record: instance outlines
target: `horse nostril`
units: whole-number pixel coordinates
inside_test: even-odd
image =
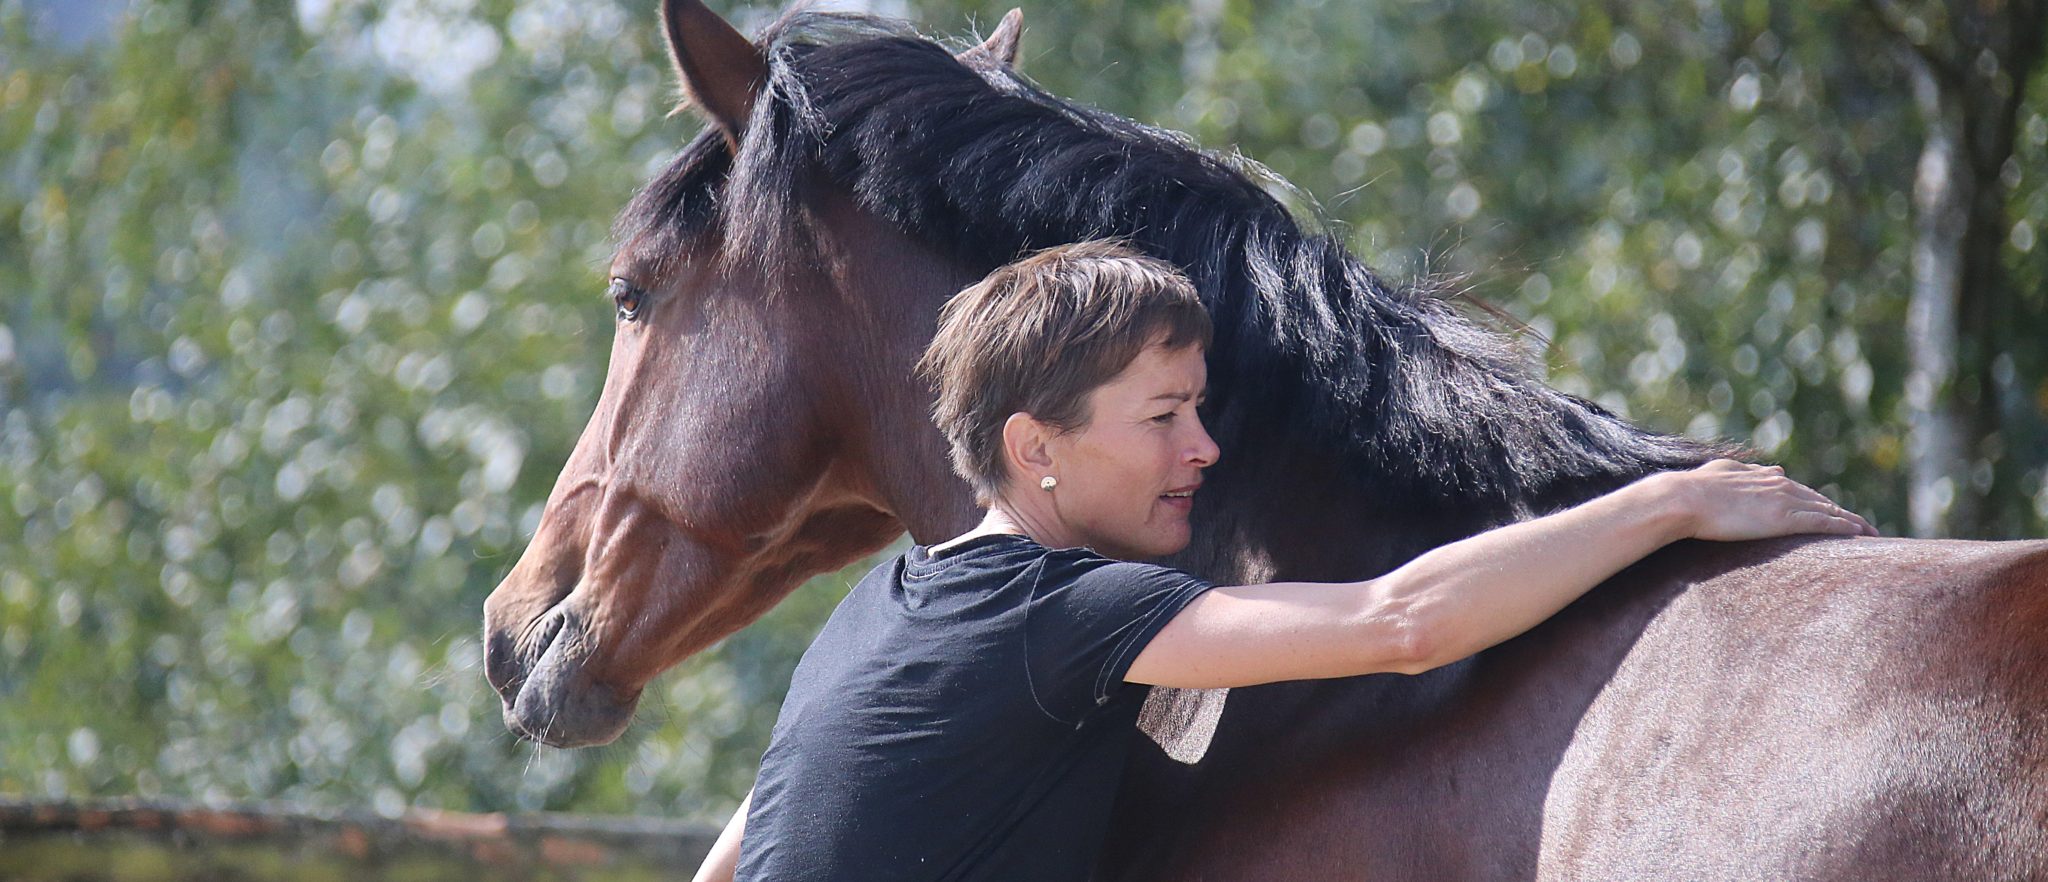
[[[546,652],[560,634],[566,622],[566,612],[557,606],[536,623],[536,634],[532,642],[532,655],[536,660]]]
[[[509,705],[514,703],[533,667],[560,635],[567,621],[567,613],[558,607],[531,622],[524,630],[525,639],[505,631],[498,631],[488,636],[486,643],[486,676],[500,696]]]
[[[518,662],[515,642],[507,632],[500,631],[487,635],[485,650],[485,672],[487,679],[504,700],[509,703],[515,698],[524,678],[524,672]]]

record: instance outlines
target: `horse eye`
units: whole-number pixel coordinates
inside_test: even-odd
[[[633,321],[637,319],[645,293],[626,280],[619,278],[612,278],[608,292],[613,301],[619,318],[625,321]]]

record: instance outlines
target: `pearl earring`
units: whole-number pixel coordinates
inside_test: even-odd
[[[1049,475],[1042,478],[1040,482],[1040,488],[1048,492],[1053,490],[1058,484],[1057,478]]]

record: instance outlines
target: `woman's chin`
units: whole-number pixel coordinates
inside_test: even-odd
[[[1168,557],[1185,549],[1191,541],[1192,531],[1186,506],[1168,505],[1163,496],[1146,521],[1124,525],[1125,529],[1081,536],[1082,544],[1106,556],[1123,560],[1153,560]]]
[[[1139,558],[1144,559],[1154,559],[1168,557],[1185,549],[1191,541],[1191,529],[1184,519],[1165,530],[1159,531],[1146,538],[1146,547]]]

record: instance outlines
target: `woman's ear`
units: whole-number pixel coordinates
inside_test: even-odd
[[[1052,474],[1053,463],[1049,444],[1058,433],[1051,427],[1027,413],[1019,412],[1011,415],[1004,423],[1002,437],[1006,463],[1020,484],[1035,486],[1042,477]]]

